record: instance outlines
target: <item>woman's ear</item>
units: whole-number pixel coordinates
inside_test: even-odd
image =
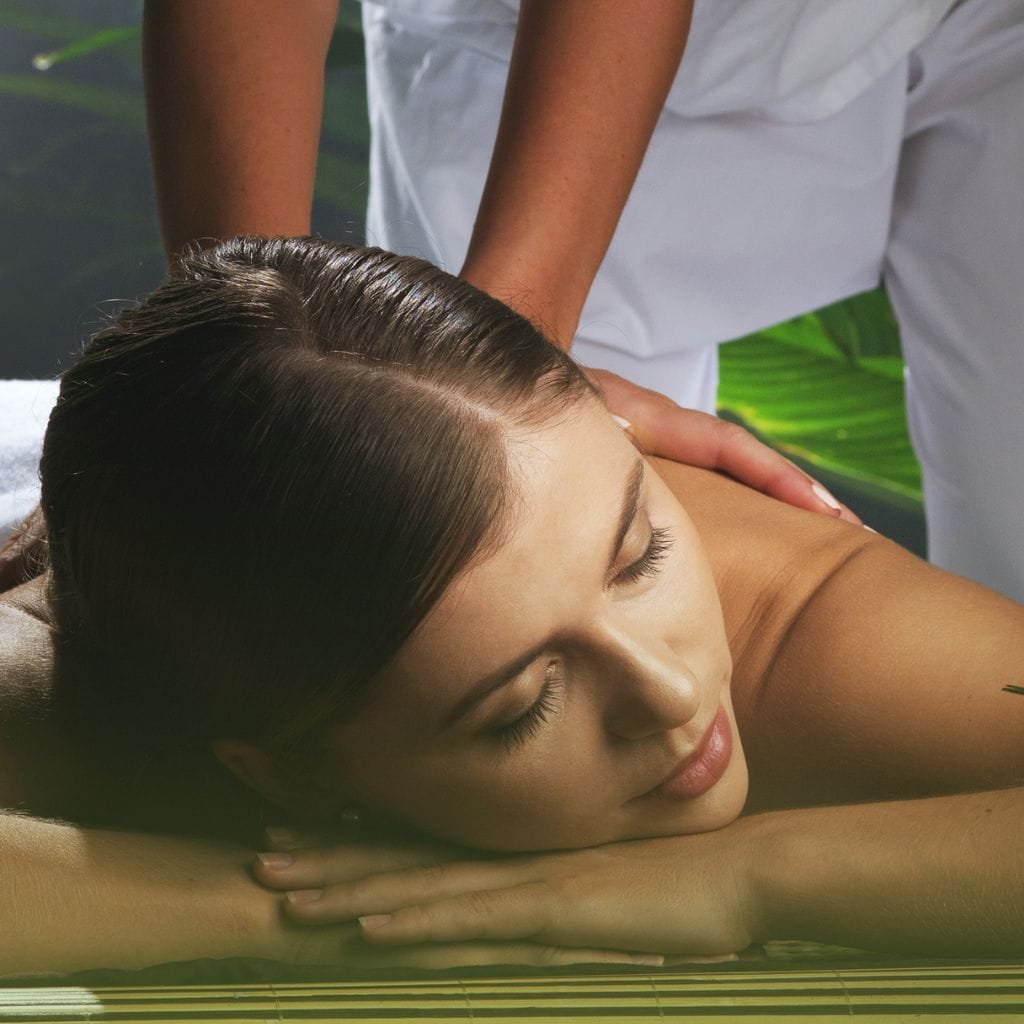
[[[329,793],[309,776],[255,744],[241,740],[220,739],[212,742],[213,753],[226,768],[248,787],[279,807],[306,818],[320,820],[333,817],[345,802],[342,793]]]

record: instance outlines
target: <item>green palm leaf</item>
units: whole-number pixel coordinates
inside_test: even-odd
[[[720,347],[719,410],[737,417],[782,451],[842,476],[857,487],[916,503],[921,501],[920,471],[907,434],[903,399],[902,368],[895,325],[883,292],[872,292]]]

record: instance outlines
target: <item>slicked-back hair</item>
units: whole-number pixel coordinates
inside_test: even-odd
[[[422,260],[315,239],[241,237],[207,250],[187,249],[163,285],[96,335],[63,377],[41,460],[42,500],[50,540],[51,598],[59,632],[98,654],[123,705],[193,739],[244,738],[292,753],[324,722],[352,707],[461,570],[500,542],[513,521],[515,485],[509,446],[513,430],[548,424],[594,390],[573,361],[506,305]]]

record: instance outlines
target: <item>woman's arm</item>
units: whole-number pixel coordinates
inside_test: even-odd
[[[5,895],[0,934],[0,975],[47,971],[69,972],[91,968],[137,968],[175,960],[247,956],[291,960],[300,952],[294,933],[282,923],[276,902],[261,891],[246,871],[251,852],[225,844],[88,829],[0,812],[0,891]]]
[[[0,976],[106,968],[137,969],[160,963],[205,958],[263,958],[294,964],[358,968],[411,967],[432,969],[499,964],[546,966],[579,963],[652,963],[651,958],[595,949],[554,947],[531,941],[475,942],[395,950],[374,949],[363,942],[356,926],[350,923],[312,930],[294,925],[281,911],[279,897],[254,883],[247,869],[254,852],[233,845],[170,837],[93,830],[0,812],[0,891],[5,897],[0,923]],[[437,862],[438,851],[422,847],[375,847],[357,851],[348,860],[364,867],[371,855],[379,869]]]
[[[53,714],[53,639],[47,624],[35,615],[38,581],[7,594],[0,606],[0,809],[0,849],[0,891],[5,897],[0,923],[0,974],[97,968],[135,968],[165,961],[202,957],[295,955],[273,900],[267,899],[246,871],[253,854],[241,846],[87,829],[27,816],[23,812],[63,816],[82,803],[97,802],[93,787],[110,784]]]
[[[999,791],[874,804],[779,811],[744,818],[714,833],[620,843],[580,851],[443,865],[338,882],[325,852],[298,852],[290,868],[257,870],[265,885],[303,892],[322,890],[318,898],[285,903],[289,916],[306,924],[362,919],[365,940],[379,947],[428,942],[525,939],[556,945],[584,945],[676,955],[722,955],[774,939],[797,939],[866,949],[939,956],[1018,956],[1024,954],[1024,787]]]
[[[961,957],[1024,955],[1024,787],[996,791],[870,804],[773,812],[746,819],[754,854],[754,903],[760,910],[759,935],[905,953]]]

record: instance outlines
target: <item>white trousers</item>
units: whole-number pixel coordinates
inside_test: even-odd
[[[906,398],[911,439],[922,466],[930,561],[1024,602],[1024,176],[1024,3],[1019,0],[966,0],[909,59],[907,114],[882,275],[900,325],[906,368]]]
[[[717,344],[867,289],[884,279],[899,320],[906,364],[908,417],[912,441],[922,464],[931,561],[1024,601],[1024,280],[1024,0],[963,0],[926,40],[838,113],[820,120],[795,122],[742,110],[692,119],[665,111],[583,313],[573,353],[583,364],[607,368],[691,407],[713,410],[717,384]],[[369,242],[428,258],[456,272],[466,251],[496,132],[507,66],[482,48],[459,45],[365,6],[372,143]]]

